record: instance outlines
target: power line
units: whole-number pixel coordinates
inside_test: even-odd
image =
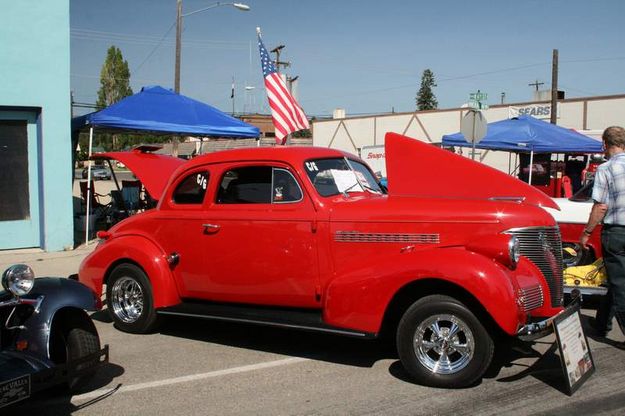
[[[146,57],[132,72],[136,73],[154,53],[160,46],[163,41],[174,27],[175,27],[176,23],[176,21],[174,21],[170,26],[169,28],[162,37],[160,41],[158,43]]]
[[[142,35],[106,32],[90,31],[75,29],[71,29],[71,37],[74,39],[96,41],[109,41],[145,45],[158,45],[163,42],[163,37],[148,35]],[[216,40],[196,39],[185,39],[184,46],[224,49],[247,49],[247,42],[239,41]],[[173,44],[173,40],[165,42]],[[167,30],[166,35],[172,29]]]

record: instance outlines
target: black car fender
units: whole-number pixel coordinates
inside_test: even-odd
[[[67,325],[80,326],[97,334],[95,326],[85,311],[94,311],[98,309],[98,303],[94,293],[88,287],[74,280],[63,278],[37,278],[33,288],[23,299],[39,300],[35,303],[33,312],[22,322],[16,341],[26,341],[28,353],[52,359],[51,337],[56,325]]]

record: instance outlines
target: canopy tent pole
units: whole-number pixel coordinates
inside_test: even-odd
[[[512,154],[511,152],[507,153],[509,154],[508,167],[508,174],[511,175],[512,175],[511,166]]]
[[[530,153],[529,170],[529,177],[528,182],[530,186],[532,183],[532,177],[533,163],[533,159],[534,153],[532,149]]]
[[[88,159],[87,191],[86,211],[85,220],[86,221],[85,228],[85,245],[88,246],[89,242],[89,229],[90,213],[91,205],[90,207],[92,189],[91,188],[91,161],[93,138],[93,126],[90,126],[89,140]]]

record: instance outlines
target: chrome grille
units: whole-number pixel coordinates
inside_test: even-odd
[[[546,280],[550,290],[550,295],[551,305],[555,307],[563,305],[563,276],[562,247],[560,233],[558,227],[528,227],[508,230],[504,233],[516,236],[519,241],[521,254],[531,261],[540,269]]]
[[[386,243],[412,243],[435,244],[440,243],[440,234],[418,234],[396,233],[365,233],[354,231],[336,231],[334,239],[337,242],[345,242]]]
[[[543,306],[544,298],[542,288],[540,285],[535,285],[537,286],[527,287],[519,289],[518,299],[522,309],[526,312],[528,312],[539,307]]]

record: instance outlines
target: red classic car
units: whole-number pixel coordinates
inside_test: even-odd
[[[468,386],[481,378],[491,362],[496,341],[503,334],[514,336],[542,333],[563,305],[562,254],[559,230],[554,219],[539,206],[557,207],[546,195],[494,169],[409,138],[390,133],[386,137],[387,166],[390,188],[387,193],[380,187],[371,169],[354,155],[331,149],[306,147],[254,148],[219,152],[196,157],[171,172],[163,168],[161,177],[171,175],[167,185],[153,191],[161,194],[157,208],[121,221],[107,232],[100,232],[101,244],[82,262],[78,279],[99,293],[106,284],[106,303],[117,329],[140,334],[154,329],[161,315],[173,314],[288,327],[375,339],[385,329],[395,334],[399,356],[407,372],[422,384],[446,387]],[[124,159],[125,165],[141,165],[142,152]],[[445,172],[437,175],[419,177],[419,172]],[[479,180],[487,177],[487,186],[475,187]]]

